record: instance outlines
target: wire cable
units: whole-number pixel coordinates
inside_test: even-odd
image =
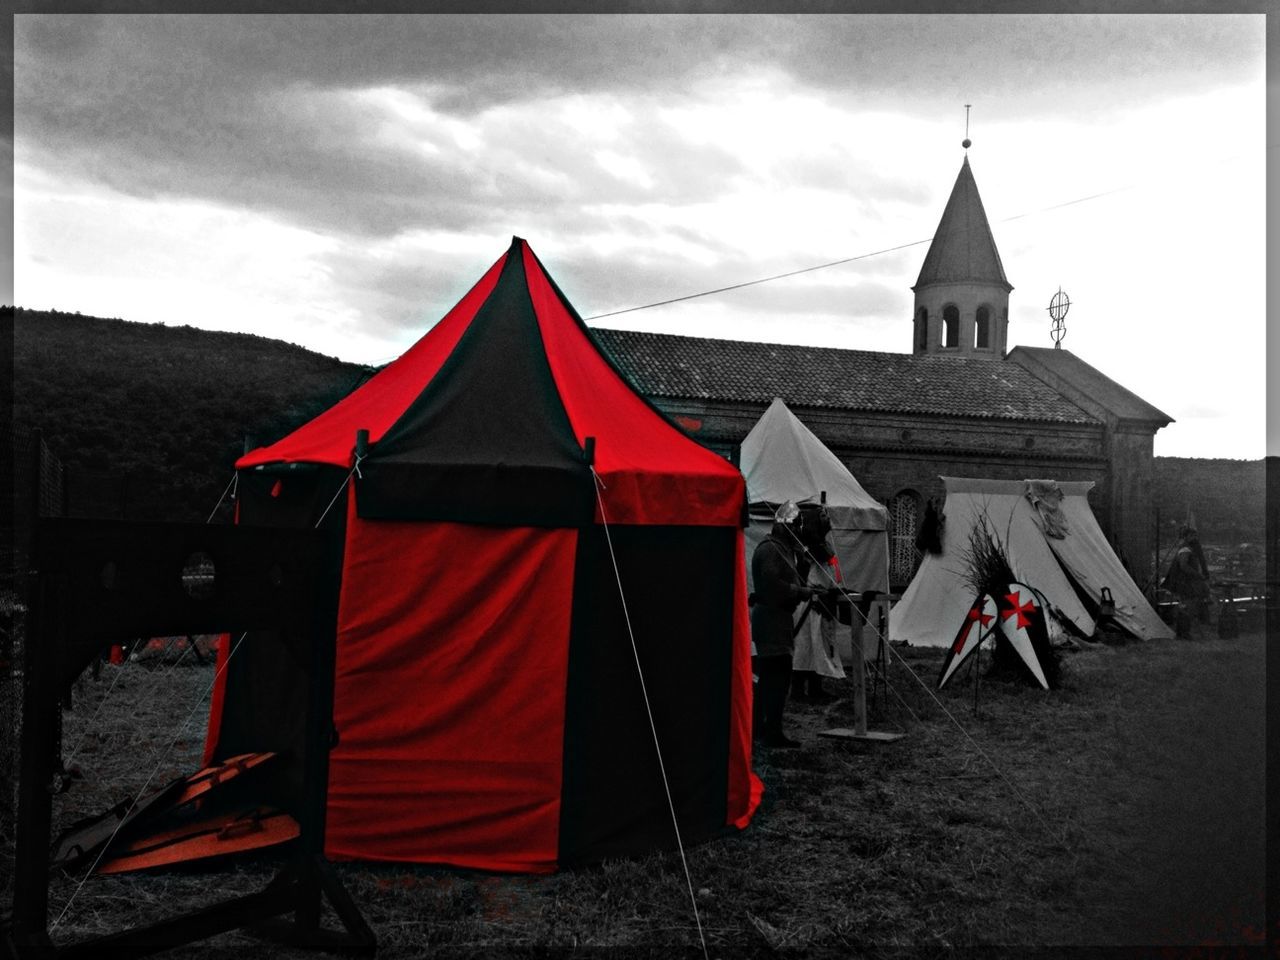
[[[679,828],[677,816],[666,771],[655,723],[628,609],[619,568],[613,546],[601,491],[605,484],[592,466],[597,502],[601,513],[601,522],[616,579],[625,622],[630,640],[648,720],[653,740],[679,852],[702,949],[705,960],[709,960],[709,953],[692,884],[690,872]]]
[[[330,510],[334,505],[339,496],[347,486],[353,475],[360,477],[359,466],[364,458],[357,454],[353,465],[351,469],[316,522],[314,528],[318,529]]]
[[[228,493],[232,491],[233,487],[237,486],[238,475],[238,471],[233,470],[232,478],[224,489],[222,493],[206,521],[206,525],[212,522],[213,518],[225,499]]]
[[[756,285],[819,270],[908,248],[930,242],[932,238],[926,238],[879,250],[809,267],[799,269],[763,278],[730,285],[706,291],[639,306],[608,312],[584,318],[584,321],[590,321],[684,301]]]
[[[677,303],[799,275],[885,254],[932,242],[933,236],[866,253],[774,275],[638,306],[611,311],[584,318],[585,322]],[[996,222],[1005,223],[1147,186],[1147,183],[1133,183],[1003,218]],[[1236,155],[1211,166],[1221,165],[1241,159],[1244,155]],[[1279,144],[1268,144],[1266,150],[1274,150]]]

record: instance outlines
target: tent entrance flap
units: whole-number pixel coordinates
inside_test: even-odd
[[[632,852],[638,844],[654,849],[675,848],[671,818],[618,588],[621,579],[665,769],[670,780],[682,838],[689,843],[712,836],[725,829],[730,761],[730,702],[732,682],[733,605],[738,533],[733,528],[609,526],[609,533],[619,569],[616,576],[602,527],[589,528],[581,535],[576,572],[574,626],[570,641],[564,739],[564,781],[560,825],[560,851],[562,863],[588,863]],[[679,559],[692,556],[704,558],[697,571],[678,570]]]

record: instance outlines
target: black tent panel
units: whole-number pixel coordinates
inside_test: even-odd
[[[730,528],[615,526],[609,528],[658,738],[683,840],[689,844],[721,833],[726,819],[736,530]],[[568,667],[559,862],[567,866],[675,846],[675,835],[618,586],[603,528],[596,525],[580,533]]]
[[[357,491],[359,516],[382,519],[425,519],[510,525],[573,526],[592,520],[594,501],[589,466],[573,432],[550,370],[526,280],[521,244],[514,241],[497,283],[440,369],[361,463]]]

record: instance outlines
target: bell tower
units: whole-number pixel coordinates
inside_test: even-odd
[[[969,163],[967,151],[971,141],[966,137],[963,144],[967,152],[915,285],[913,351],[915,355],[950,355],[1001,359],[1006,353],[1009,293],[1013,288],[1006,278]]]

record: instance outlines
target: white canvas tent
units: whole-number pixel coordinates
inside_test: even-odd
[[[741,444],[740,466],[746,481],[748,501],[754,507],[746,535],[748,584],[751,588],[750,558],[755,547],[768,535],[772,522],[759,505],[777,505],[789,500],[818,502],[824,492],[832,526],[832,539],[846,589],[858,592],[870,590],[888,593],[888,511],[869,495],[845,465],[792,413],[781,398],[775,398]],[[844,661],[850,658],[848,630],[840,629],[836,643]]]
[[[941,554],[927,554],[903,596],[890,612],[890,640],[924,646],[950,646],[976,592],[965,579],[966,553],[971,529],[984,518],[994,538],[1000,541],[1018,579],[1042,592],[1054,613],[1087,636],[1094,634],[1095,620],[1077,593],[1077,588],[1097,607],[1104,587],[1110,590],[1115,606],[1114,621],[1139,639],[1172,638],[1173,632],[1152,609],[1115,554],[1098,525],[1086,498],[1093,482],[1063,482],[1056,485],[1063,495],[1060,510],[1066,527],[1061,538],[1045,534],[1045,521],[1026,495],[1034,482],[943,477],[946,493]]]

